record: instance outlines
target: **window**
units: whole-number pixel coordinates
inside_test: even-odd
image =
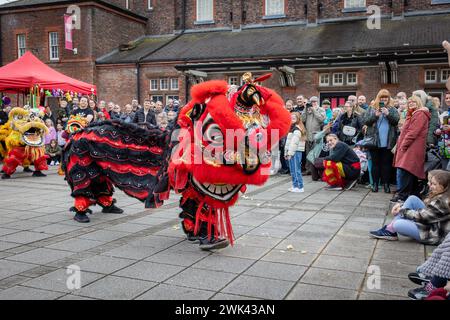
[[[155,102],[159,101],[163,102],[164,98],[164,96],[162,95],[152,95],[150,98],[151,100]]]
[[[160,90],[169,90],[169,83],[168,79],[160,79]]]
[[[425,83],[433,83],[437,82],[437,70],[426,70],[425,73]]]
[[[157,91],[158,89],[158,79],[151,79],[150,82],[150,91]]]
[[[177,95],[170,95],[166,96],[166,105],[170,99],[174,101],[176,100],[179,101],[179,96]]]
[[[357,83],[357,73],[353,72],[349,72],[348,74],[347,72],[347,85],[356,85]]]
[[[171,78],[170,81],[170,86],[171,90],[179,90],[179,83],[178,78]]]
[[[324,73],[319,75],[319,85],[322,86],[329,86],[330,84],[330,75],[328,73]]]
[[[284,0],[265,0],[265,15],[268,16],[278,16],[283,15],[285,14],[284,9]]]
[[[17,48],[18,58],[19,58],[25,54],[26,50],[26,35],[24,34],[18,34],[17,37]]]
[[[213,0],[198,0],[196,1],[197,17],[197,21],[200,22],[212,22],[213,20]]]
[[[148,10],[152,10],[153,9],[152,2],[154,1],[150,0],[147,0],[147,6]]]
[[[56,32],[50,32],[49,35],[49,56],[51,61],[59,60],[59,54],[58,37],[58,33]]]
[[[343,85],[344,83],[344,74],[342,73],[334,73],[333,76],[333,85]]]
[[[450,69],[442,69],[441,72],[441,82],[447,82],[447,81],[450,77]]]
[[[366,6],[366,1],[364,0],[345,0],[344,3],[344,8],[346,9],[361,8],[365,8]]]
[[[235,76],[232,76],[228,77],[228,84],[230,85],[234,85],[239,86],[239,77]]]

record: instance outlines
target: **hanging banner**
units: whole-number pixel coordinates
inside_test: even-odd
[[[70,15],[64,15],[65,33],[65,48],[68,50],[73,50],[73,39],[72,37],[73,33],[73,29],[72,16]]]

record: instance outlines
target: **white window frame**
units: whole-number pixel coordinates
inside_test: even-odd
[[[129,7],[129,0],[125,0],[125,6],[127,10],[131,9]]]
[[[238,86],[240,85],[239,82],[240,82],[239,80],[239,76],[229,76],[228,79],[228,84],[230,85],[234,85]]]
[[[49,38],[49,55],[50,61],[59,61],[60,58],[59,53],[59,36],[58,32],[49,32],[48,36]],[[54,41],[54,38],[52,38],[52,35],[56,35],[56,43],[52,42]],[[56,53],[56,55],[53,54]]]
[[[344,84],[344,73],[334,73],[333,72],[332,77],[333,86],[343,86]],[[342,82],[336,82],[336,77],[337,75],[341,75],[342,77]]]
[[[166,104],[167,104],[169,99],[175,100],[179,101],[179,95],[167,95],[166,98]]]
[[[445,69],[441,69],[441,81],[442,83],[446,83],[448,79],[449,77],[450,79],[450,69],[448,68],[443,68]],[[445,76],[444,78],[444,72],[448,73],[447,74],[446,78]]]
[[[158,88],[159,80],[157,79],[150,79],[150,91],[158,91],[158,90],[159,86]],[[156,86],[153,86],[153,84],[156,84]]]
[[[196,22],[213,22],[214,20],[214,0],[196,0]],[[203,8],[203,12],[201,11]]]
[[[170,78],[170,90],[173,91],[178,91],[179,89],[179,79],[177,78]],[[173,85],[176,84],[176,86]]]
[[[285,0],[265,0],[265,15],[266,17],[279,16],[284,16],[285,14]],[[279,8],[274,8],[272,7],[276,6]],[[275,10],[279,9],[278,10],[278,11]]]
[[[429,84],[430,83],[434,83],[438,82],[438,70],[436,69],[429,69],[425,70],[425,76],[424,74],[425,78],[425,83]],[[427,77],[429,72],[434,72],[435,78],[434,80],[430,80],[426,79],[429,77]]]
[[[323,87],[330,86],[331,78],[329,73],[320,73],[319,76],[319,86]],[[327,76],[327,80],[329,81],[325,82],[321,81],[324,79],[321,77],[324,77]]]
[[[152,1],[153,0],[147,0],[147,9],[149,10],[153,10]]]
[[[170,84],[169,83],[169,79],[167,78],[161,78],[159,82],[161,92],[162,91],[168,91],[169,89]],[[166,86],[163,86],[163,83],[166,83]]]
[[[350,9],[365,8],[367,4],[365,0],[344,0],[344,9]]]
[[[347,84],[348,85],[357,85],[358,81],[358,76],[357,72],[348,72],[346,76]],[[350,82],[349,79],[350,74],[355,76],[355,80],[354,82]]]
[[[26,34],[17,34],[16,38],[17,42],[17,51],[18,59],[26,53]]]

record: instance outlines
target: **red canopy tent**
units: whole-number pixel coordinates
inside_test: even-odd
[[[37,85],[42,89],[60,89],[66,91],[71,91],[84,94],[96,94],[97,89],[95,85],[89,84],[69,77],[52,69],[37,58],[30,52],[26,52],[22,57],[0,68],[0,91],[19,92],[26,92],[36,85]]]

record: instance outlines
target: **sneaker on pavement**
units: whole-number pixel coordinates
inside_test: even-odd
[[[378,239],[380,239],[394,241],[398,240],[398,235],[397,233],[389,232],[391,231],[387,230],[387,226],[385,226],[380,229],[375,231],[371,231],[370,233],[371,237]]]
[[[89,217],[85,214],[87,213],[79,213],[77,212],[74,217],[74,220],[81,223],[89,223],[90,221]]]
[[[206,238],[199,238],[200,244],[199,246],[201,250],[208,250],[221,249],[226,247],[229,245],[229,241],[226,239],[215,239],[209,240],[208,237],[204,237]]]
[[[40,171],[34,171],[32,175],[34,177],[45,177],[48,176]]]
[[[5,173],[3,173],[1,177],[1,179],[10,179],[11,177],[11,176]]]
[[[102,209],[102,213],[118,214],[122,214],[124,211],[125,210],[118,208],[114,203],[109,206],[110,207],[105,207]]]
[[[292,192],[297,193],[304,193],[304,188],[294,188]]]
[[[412,289],[408,291],[408,297],[414,300],[423,300],[428,297],[428,295],[432,292],[428,290],[426,286],[425,286],[417,288],[413,289]]]
[[[415,272],[408,274],[408,276],[409,280],[416,284],[420,285],[424,285],[428,284],[431,280],[431,277],[428,277],[423,274],[416,272]]]
[[[55,162],[53,161],[51,161],[50,166],[54,166],[55,164]]]
[[[28,167],[26,167],[23,169],[23,173],[24,172],[32,173],[34,171],[32,170]]]

